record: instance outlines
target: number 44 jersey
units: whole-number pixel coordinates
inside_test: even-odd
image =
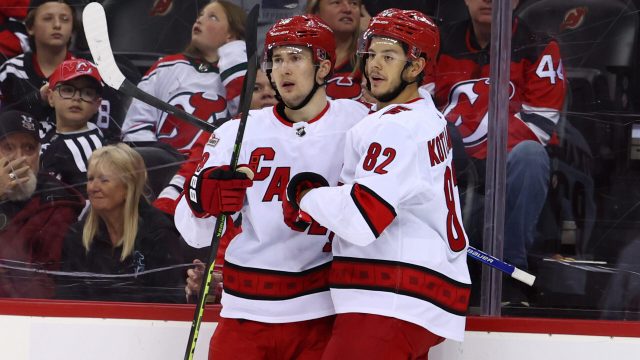
[[[467,237],[462,225],[457,188],[452,161],[452,150],[444,118],[436,109],[429,96],[401,104],[389,105],[366,117],[347,133],[344,158],[345,162],[341,175],[342,186],[313,189],[303,197],[300,206],[316,221],[336,234],[332,244],[334,257],[330,277],[331,294],[337,313],[360,312],[392,317],[414,323],[440,336],[462,341],[470,289],[470,281],[466,260]]]
[[[530,140],[539,142],[545,145],[551,141],[558,123],[565,96],[565,86],[564,73],[558,43],[549,37],[535,34],[523,23],[517,17],[513,23],[512,45],[509,90],[508,150],[523,141]],[[463,140],[466,152],[474,158],[486,159],[487,145],[490,64],[489,59],[489,44],[482,48],[477,44],[472,26],[468,20],[443,28],[441,34],[441,51],[434,76],[427,77],[426,82],[432,82],[431,87],[435,86],[435,101],[447,120],[455,124]]]

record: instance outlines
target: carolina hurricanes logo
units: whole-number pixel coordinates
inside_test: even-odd
[[[476,146],[486,141],[488,126],[489,83],[489,78],[483,78],[460,82],[453,86],[449,95],[449,101],[443,112],[447,120],[455,124],[458,129],[466,147],[471,147]],[[515,90],[514,84],[510,82],[510,91],[509,98],[513,97]]]
[[[575,29],[582,25],[583,22],[588,11],[588,7],[582,6],[584,7],[577,7],[570,10],[566,13],[563,21],[560,27],[560,31],[563,31],[567,29]]]
[[[204,121],[212,123],[216,120],[227,116],[227,103],[225,99],[219,96],[215,99],[208,99],[202,92],[194,93],[183,92],[176,95],[167,102],[191,114]],[[186,122],[172,115],[169,115],[160,121],[159,128],[157,135],[158,139],[171,145],[178,150],[183,151],[188,150],[196,139],[201,130],[197,127]]]
[[[172,0],[156,0],[153,5],[152,9],[150,11],[150,15],[153,16],[162,16],[166,15],[171,11],[172,7]]]

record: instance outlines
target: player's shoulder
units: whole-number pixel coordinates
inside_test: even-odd
[[[265,131],[269,126],[270,120],[268,119],[273,118],[273,107],[267,107],[260,109],[256,109],[248,111],[245,127],[245,137],[249,136],[253,136],[261,134],[265,135]],[[242,114],[238,114],[224,123],[218,128],[213,132],[222,136],[235,136],[240,125]]]
[[[363,113],[367,115],[371,107],[371,105],[358,100],[346,99],[334,99],[328,100],[330,104],[338,109],[343,110],[343,109],[347,110],[351,110]]]
[[[326,116],[330,117],[333,123],[344,124],[350,127],[359,122],[370,112],[368,105],[357,100],[345,99],[336,99],[332,100],[329,100],[329,111]]]
[[[395,127],[412,128],[423,123],[428,122],[432,124],[437,123],[441,125],[447,122],[435,106],[430,96],[426,97],[420,97],[406,103],[392,104],[386,106],[368,115],[359,125],[360,127],[373,126],[388,128]]]

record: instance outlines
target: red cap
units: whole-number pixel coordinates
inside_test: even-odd
[[[81,76],[87,76],[97,81],[101,89],[102,85],[102,79],[96,67],[90,62],[84,59],[72,59],[63,61],[49,77],[49,88],[54,89],[58,83],[71,80]]]

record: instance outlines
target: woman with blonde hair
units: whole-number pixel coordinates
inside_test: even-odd
[[[143,158],[134,150],[124,143],[102,147],[94,152],[89,159],[87,191],[89,200],[87,215],[72,227],[66,237],[62,255],[62,269],[66,271],[95,273],[90,280],[79,285],[70,281],[59,286],[60,297],[96,300],[140,301],[146,302],[183,301],[180,291],[183,286],[183,270],[172,266],[181,264],[178,235],[172,223],[158,210],[149,205],[143,195],[147,174]]]
[[[361,98],[363,89],[361,85],[362,77],[357,61],[356,53],[360,31],[360,25],[361,17],[369,17],[360,0],[311,0],[307,2],[306,13],[318,15],[333,30],[336,42],[336,64],[332,75],[327,82],[326,91],[328,97],[334,99],[342,98],[355,99]]]

